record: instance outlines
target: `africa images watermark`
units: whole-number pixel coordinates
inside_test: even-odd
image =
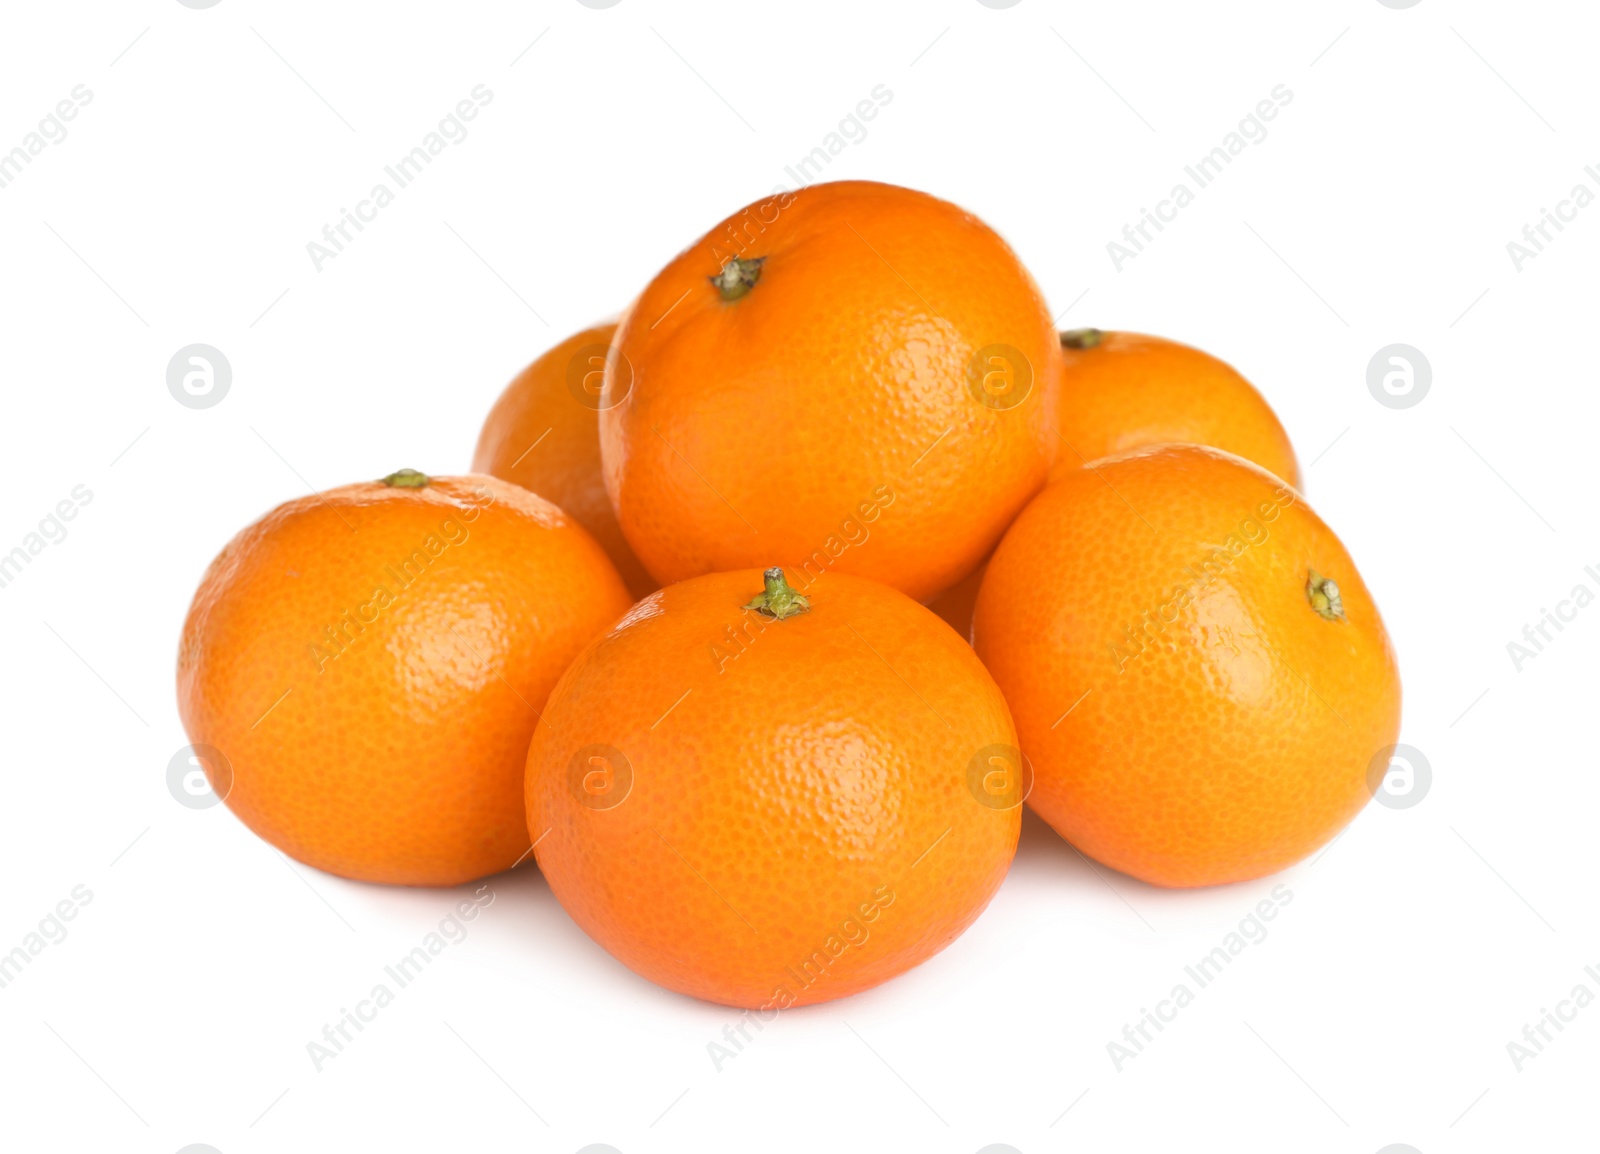
[[[1558,1001],[1553,1011],[1546,1007],[1540,1006],[1540,1016],[1535,1022],[1524,1024],[1520,1041],[1514,1040],[1506,1043],[1506,1050],[1518,1075],[1524,1071],[1526,1063],[1542,1055],[1548,1045],[1552,1044],[1568,1025],[1575,1021],[1579,1013],[1595,1002],[1596,994],[1587,982],[1579,981],[1566,997]],[[1600,967],[1589,965],[1584,968],[1584,976],[1600,987]]]
[[[66,123],[76,118],[80,110],[93,100],[94,94],[86,85],[78,84],[71,91],[68,98],[61,99],[38,123],[36,128],[24,134],[21,143],[0,156],[0,189],[7,187],[18,179],[25,166],[29,165],[51,145],[63,142],[68,134]]]
[[[897,498],[893,488],[886,484],[877,486],[865,500],[839,522],[836,533],[830,533],[820,548],[812,552],[795,574],[795,587],[802,592],[811,588],[850,548],[864,545],[871,537],[870,527]],[[722,639],[710,643],[710,656],[719,673],[725,672],[769,626],[773,619],[746,605],[738,625],[725,625]]]
[[[1514,640],[1508,642],[1506,648],[1516,672],[1521,674],[1527,661],[1536,659],[1564,628],[1565,624],[1571,624],[1576,620],[1578,613],[1594,602],[1596,595],[1586,583],[1580,581],[1571,590],[1568,597],[1557,602],[1553,612],[1541,606],[1537,622],[1523,627],[1522,642]],[[1593,564],[1584,568],[1584,575],[1600,586],[1600,571]]]
[[[859,101],[851,112],[839,121],[836,129],[827,133],[821,143],[795,164],[784,168],[784,173],[796,182],[796,187],[805,187],[816,181],[835,157],[844,152],[847,146],[861,143],[869,135],[866,123],[875,119],[880,109],[893,102],[894,94],[885,84],[878,84],[869,92],[869,97]],[[790,190],[779,184],[772,190],[775,194]]]
[[[754,1010],[746,1009],[737,1021],[723,1026],[722,1041],[713,1040],[707,1043],[706,1049],[716,1072],[721,1073],[725,1063],[739,1055],[753,1038],[750,1029],[760,1032],[784,1010],[796,1005],[799,994],[826,976],[833,965],[851,949],[863,948],[871,935],[870,927],[894,902],[897,896],[888,884],[876,886],[868,901],[862,902],[828,934],[824,942],[796,965],[789,966],[780,984],[776,986],[769,1000]]]
[[[476,119],[481,109],[493,101],[494,94],[485,84],[477,84],[470,92],[470,99],[464,98],[404,156],[384,168],[384,174],[393,185],[384,181],[377,182],[366,197],[357,202],[353,211],[340,206],[338,221],[323,226],[322,241],[307,241],[306,249],[317,272],[322,272],[325,263],[339,256],[354,239],[351,228],[359,235],[367,224],[375,221],[380,211],[394,202],[398,190],[406,188],[449,147],[464,142],[468,136],[466,122]]]
[[[1157,202],[1153,212],[1141,207],[1138,223],[1124,225],[1120,239],[1107,242],[1107,251],[1117,271],[1121,272],[1127,262],[1144,252],[1147,245],[1154,240],[1152,227],[1158,235],[1167,224],[1176,220],[1179,212],[1195,202],[1198,192],[1213,183],[1230,164],[1250,146],[1262,143],[1268,136],[1267,122],[1275,119],[1281,109],[1292,102],[1294,94],[1285,84],[1278,84],[1231,130],[1203,157],[1183,170],[1188,180],[1176,182],[1166,198]]]
[[[1506,249],[1516,271],[1520,274],[1526,263],[1544,252],[1546,245],[1554,240],[1551,229],[1558,235],[1565,230],[1565,224],[1574,222],[1579,212],[1595,202],[1597,193],[1587,184],[1579,181],[1571,190],[1568,196],[1557,202],[1554,211],[1541,207],[1537,223],[1523,226],[1521,241],[1515,240],[1507,242]],[[1584,174],[1600,186],[1600,169],[1591,164],[1585,167]]]
[[[395,1000],[397,991],[407,987],[450,946],[460,944],[468,935],[467,925],[493,904],[497,895],[486,883],[479,886],[471,898],[458,901],[449,914],[437,923],[437,928],[424,935],[419,944],[394,963],[384,967],[383,972],[388,981],[378,981],[366,997],[358,1001],[353,1010],[341,1006],[339,1018],[323,1027],[321,1040],[308,1041],[306,1049],[316,1072],[321,1074],[326,1063],[341,1055],[347,1046]]]
[[[797,1004],[800,994],[830,976],[833,967],[857,960],[849,951],[864,952],[872,935],[872,927],[897,900],[893,884],[878,884],[866,900],[858,903],[843,919],[828,928],[825,939],[804,958],[785,967],[770,997],[757,1008],[743,1010],[739,1018],[723,1026],[721,1038],[707,1042],[706,1050],[716,1072],[720,1074],[728,1061],[742,1054],[750,1043],[785,1010]],[[1011,811],[1023,805],[1032,788],[1033,770],[1018,747],[993,743],[977,749],[968,761],[964,775],[968,791],[976,803],[988,811]],[[923,858],[944,840],[949,828],[909,867],[914,871]],[[1223,945],[1230,951],[1234,948],[1230,937]],[[1240,931],[1250,935],[1243,922]],[[1275,911],[1261,914],[1270,919]],[[1199,963],[1204,971],[1209,962]],[[1292,899],[1291,893],[1281,903]]]
[[[1234,930],[1224,935],[1222,942],[1195,963],[1184,967],[1184,975],[1195,984],[1192,988],[1187,980],[1176,983],[1166,998],[1159,1000],[1153,1011],[1141,1006],[1137,1021],[1123,1025],[1122,1039],[1109,1041],[1105,1047],[1117,1073],[1123,1072],[1125,1063],[1141,1055],[1149,1044],[1195,1000],[1198,991],[1207,987],[1251,945],[1258,945],[1269,936],[1266,923],[1275,919],[1281,910],[1291,904],[1295,895],[1286,885],[1281,883],[1273,887],[1269,899],[1262,899]]]
[[[69,895],[56,903],[39,922],[36,929],[25,934],[20,943],[5,954],[0,954],[0,990],[15,982],[25,968],[49,946],[63,942],[69,934],[65,923],[74,920],[82,908],[93,902],[94,894],[84,884],[73,886]]]
[[[20,544],[0,555],[0,588],[4,588],[15,582],[25,568],[50,545],[59,544],[69,535],[65,523],[75,519],[80,509],[93,501],[94,493],[85,485],[79,484],[37,523],[37,527],[23,536]]]
[[[367,600],[342,611],[332,625],[324,626],[321,637],[308,644],[309,656],[319,674],[351,648],[362,634],[412,585],[422,578],[430,564],[450,548],[463,545],[471,538],[468,526],[495,500],[491,490],[480,486],[466,504],[461,505],[459,518],[447,517],[440,522],[437,532],[428,534],[407,556],[385,566],[384,573]]]
[[[1251,548],[1264,544],[1270,537],[1268,525],[1296,502],[1295,490],[1283,484],[1273,494],[1274,500],[1259,502],[1254,516],[1244,518],[1221,545],[1183,571],[1185,582],[1172,586],[1168,599],[1144,610],[1137,621],[1123,627],[1124,639],[1108,643],[1119,674],[1125,672],[1129,662],[1145,654],[1149,648],[1199,595],[1232,567],[1236,560]]]
[[[796,189],[782,183],[774,185],[769,196],[747,207],[737,217],[727,221],[720,235],[707,237],[713,259],[719,269],[729,260],[756,250],[756,244],[769,226],[775,223],[781,213],[793,204],[797,189],[807,187],[818,179],[829,164],[850,146],[861,143],[869,135],[865,122],[875,119],[879,111],[893,100],[894,94],[886,85],[879,84],[848,113],[803,159],[784,169],[785,175],[796,181]]]

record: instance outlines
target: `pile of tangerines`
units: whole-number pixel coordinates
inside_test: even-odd
[[[289,502],[239,533],[204,574],[181,637],[178,704],[192,742],[212,748],[211,785],[251,830],[304,863],[362,881],[447,887],[510,868],[530,855],[573,920],[623,963],[659,985],[724,1004],[769,1010],[853,994],[921,963],[972,924],[1008,872],[1026,803],[1084,855],[1158,886],[1193,887],[1256,878],[1290,865],[1332,838],[1369,799],[1368,764],[1396,739],[1401,699],[1396,661],[1376,607],[1339,539],[1306,504],[1289,438],[1256,389],[1220,359],[1166,339],[1090,329],[1058,334],[1036,283],[997,233],[955,205],[893,185],[849,182],[813,186],[748,206],[671,260],[616,322],[582,332],[541,356],[507,387],[483,427],[471,475],[434,477],[410,470]]]

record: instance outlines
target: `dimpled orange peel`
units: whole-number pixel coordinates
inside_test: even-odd
[[[1231,454],[1194,446],[1162,446],[1100,461],[1049,486],[1018,518],[993,556],[979,593],[974,622],[975,648],[1004,691],[1036,779],[1028,804],[1081,851],[1115,868],[1162,886],[1200,886],[1257,878],[1296,862],[1333,838],[1370,798],[1369,766],[1397,738],[1401,685],[1395,655],[1373,599],[1339,540],[1286,482]]]
[[[648,570],[662,583],[711,572],[782,563],[799,583],[827,571],[872,577],[920,599],[934,595],[974,569],[1046,477],[1054,440],[1049,409],[1059,343],[1039,289],[1005,241],[972,214],[926,194],[885,184],[853,181],[811,186],[753,203],[692,244],[655,277],[620,324],[609,374],[631,373],[631,392],[599,416],[605,480],[625,535]]]
[[[1057,406],[1059,435],[1051,480],[1090,461],[1160,443],[1202,444],[1244,457],[1298,488],[1302,481],[1293,448],[1277,416],[1254,386],[1230,365],[1203,351],[1163,337],[1086,328],[1060,333],[1062,353]]]
[[[482,476],[432,478],[405,469],[377,482],[354,484],[283,504],[233,538],[203,576],[183,628],[178,665],[178,709],[213,789],[255,834],[300,861],[349,878],[409,885],[453,885],[508,868],[529,850],[522,805],[524,756],[546,696],[575,653],[626,609],[630,600],[614,568],[594,539],[555,506],[509,483]]]
[[[644,599],[574,661],[553,692],[528,754],[528,823],[539,865],[557,898],[583,929],[629,968],[671,990],[765,1013],[854,994],[915,966],[946,946],[981,913],[1007,872],[1019,835],[1023,772],[1006,703],[968,645],[929,611],[886,585],[833,573],[800,596],[776,568],[705,575],[669,586]]]

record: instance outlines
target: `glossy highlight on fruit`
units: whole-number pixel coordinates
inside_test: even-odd
[[[856,181],[817,185],[761,200],[729,218],[675,258],[643,292],[616,334],[617,363],[633,373],[633,389],[599,417],[605,481],[624,533],[649,571],[663,583],[711,572],[782,563],[802,588],[826,571],[872,577],[920,599],[935,594],[975,568],[1045,478],[1055,442],[1049,413],[1059,345],[1039,289],[1003,239],[971,214],[926,194],[883,184]]]
[[[627,966],[657,984],[707,1000],[769,1012],[854,994],[919,964],[956,938],[983,910],[1006,873],[1016,845],[1025,788],[1007,705],[970,648],[924,607],[888,587],[848,575],[830,574],[800,596],[776,567],[700,576],[653,593],[580,654],[555,688],[528,753],[528,824],[538,862],[556,897],[585,931]]]
[[[979,594],[974,623],[975,648],[1004,691],[1036,779],[1029,804],[1076,847],[1103,863],[1160,886],[1201,886],[1261,877],[1301,859],[1334,837],[1368,800],[1370,761],[1396,738],[1401,715],[1397,661],[1375,603],[1339,540],[1286,482],[1231,454],[1193,446],[1162,446],[1100,461],[1049,486],[1017,519],[991,560]]]
[[[630,600],[612,564],[589,535],[556,507],[516,486],[484,475],[439,478],[404,469],[381,481],[355,484],[285,503],[242,531],[223,549],[202,578],[183,629],[178,662],[178,707],[191,742],[212,747],[226,760],[206,763],[213,791],[261,838],[304,863],[353,879],[409,885],[453,885],[508,868],[529,850],[523,811],[523,770],[527,747],[550,689],[577,651],[627,609]]]

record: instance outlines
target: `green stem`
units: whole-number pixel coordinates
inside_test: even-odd
[[[407,468],[403,468],[381,479],[381,483],[389,487],[406,488],[424,488],[430,483],[430,478],[421,472]]]
[[[764,571],[764,591],[743,607],[781,621],[787,617],[806,612],[809,607],[809,599],[794,590],[788,583],[781,567],[773,567]]]
[[[1078,350],[1092,349],[1100,343],[1104,335],[1103,331],[1095,328],[1082,328],[1073,330],[1064,331],[1059,334],[1060,342],[1063,348]]]
[[[734,301],[745,295],[759,280],[765,257],[746,259],[736,257],[729,260],[718,275],[709,278],[724,301]]]

